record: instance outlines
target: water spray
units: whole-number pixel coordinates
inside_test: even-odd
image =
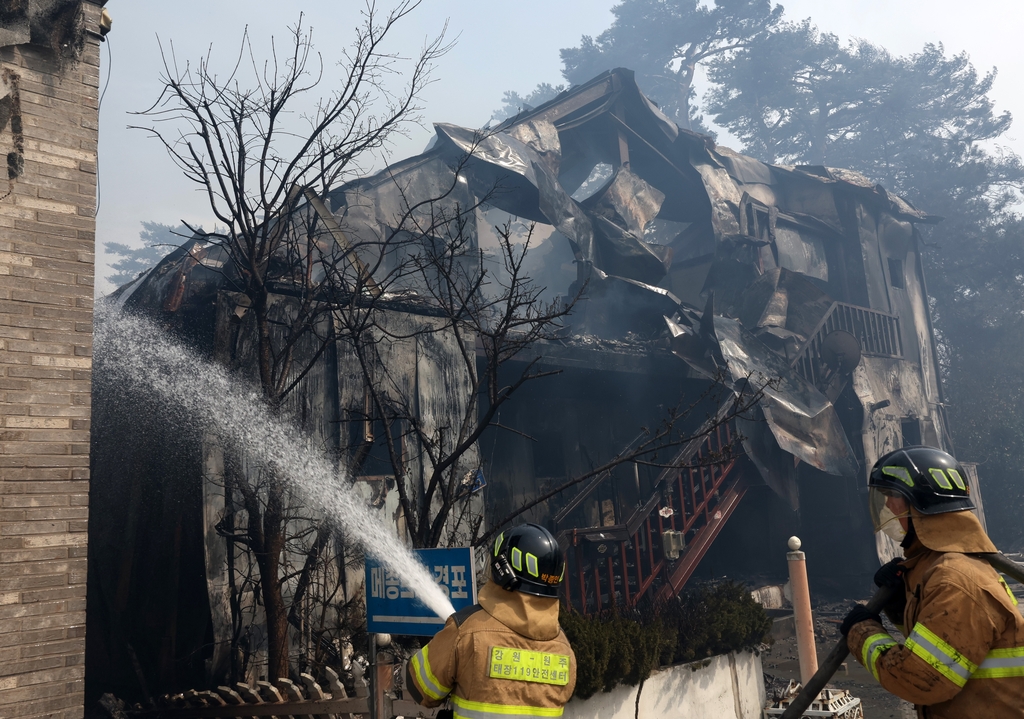
[[[404,583],[427,606],[440,617],[448,618],[455,610],[426,567],[419,562],[410,550],[369,511],[331,459],[308,446],[308,441],[296,426],[272,415],[258,392],[243,386],[221,366],[199,358],[193,352],[168,338],[167,334],[148,320],[108,307],[97,307],[95,342],[97,356],[106,371],[114,373],[118,379],[154,392],[163,400],[186,412],[195,421],[216,430],[218,435],[248,453],[250,457],[275,469],[294,491],[341,526],[368,553],[402,578]]]

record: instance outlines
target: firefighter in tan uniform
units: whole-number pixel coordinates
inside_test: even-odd
[[[875,465],[870,476],[870,502],[876,529],[900,540],[906,557],[884,565],[875,576],[876,584],[896,587],[897,596],[884,611],[907,639],[901,645],[863,605],[856,605],[841,625],[851,653],[869,670],[886,690],[916,705],[920,719],[1004,719],[1024,717],[1024,621],[1015,598],[1002,578],[985,560],[970,554],[997,552],[975,516],[965,473],[957,461],[946,453],[930,447],[909,447],[884,455]]]
[[[454,717],[464,719],[512,719],[516,717],[559,717],[574,690],[576,679],[576,658],[559,624],[558,587],[564,572],[564,558],[555,538],[544,527],[526,523],[504,533],[496,540],[491,558],[492,578],[478,594],[478,604],[451,615],[444,628],[413,656],[408,665],[406,685],[416,702],[433,708],[450,699]]]

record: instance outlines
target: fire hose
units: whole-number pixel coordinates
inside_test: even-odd
[[[781,719],[799,719],[807,709],[844,662],[849,653],[846,636],[842,636],[826,658],[822,661],[814,675],[809,679],[781,716]],[[987,561],[996,571],[1006,575],[1024,584],[1024,567],[999,553],[979,554],[974,555]],[[880,614],[882,609],[894,595],[896,590],[890,587],[880,587],[867,603],[866,608],[874,614]]]

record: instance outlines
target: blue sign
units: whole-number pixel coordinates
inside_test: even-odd
[[[368,555],[365,561],[366,604],[368,632],[426,636],[432,636],[442,629],[447,618],[439,617],[416,597],[413,591],[402,584],[401,578]],[[434,577],[441,589],[448,597],[456,611],[476,603],[476,586],[472,547],[447,549],[417,549],[413,551]]]
[[[486,486],[486,480],[482,468],[478,468],[467,473],[462,480],[461,485],[456,498],[461,498],[479,491]]]

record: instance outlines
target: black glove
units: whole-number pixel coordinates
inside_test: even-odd
[[[854,625],[864,621],[871,620],[881,623],[881,619],[879,614],[873,613],[863,604],[855,604],[842,623],[840,627],[840,632],[845,637]]]
[[[874,576],[874,583],[879,587],[889,587],[894,589],[901,593],[904,591],[904,582],[903,578],[906,570],[902,564],[903,558],[896,558],[881,566],[876,572]]]
[[[893,624],[899,627],[903,625],[906,602],[906,593],[904,577],[907,569],[901,564],[902,558],[892,560],[879,568],[874,576],[874,583],[880,587],[890,587],[893,591],[893,595],[882,610]]]
[[[453,710],[449,709],[442,709],[437,711],[435,715],[435,719],[453,719],[454,715]]]

